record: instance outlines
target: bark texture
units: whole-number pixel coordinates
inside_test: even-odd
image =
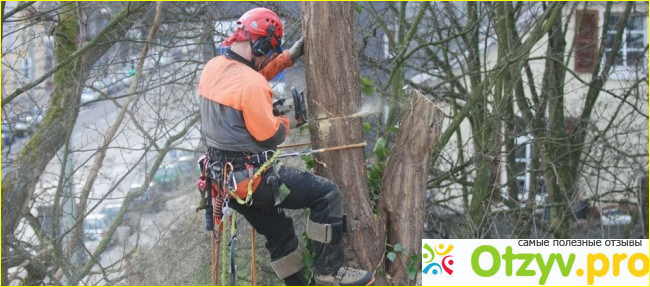
[[[327,3],[323,2],[303,2],[303,23],[305,40],[305,62],[310,120],[309,127],[311,135],[312,149],[340,146],[363,142],[360,117],[349,117],[360,109],[361,99],[358,60],[356,60],[354,3],[348,2]],[[344,197],[344,210],[347,216],[348,233],[345,237],[347,264],[365,269],[372,272],[382,259],[385,241],[384,226],[374,213],[369,196],[363,148],[354,148],[322,153],[314,156],[314,169],[315,173],[333,180],[341,187]]]
[[[403,247],[394,262],[387,262],[387,273],[391,275],[391,283],[397,285],[410,285],[414,283],[409,279],[408,268],[412,272],[419,271],[424,223],[424,200],[428,177],[434,148],[440,135],[444,115],[442,110],[416,90],[412,90],[410,94],[411,98],[400,124],[400,131],[387,163],[381,185],[381,197],[380,204],[386,215],[387,222],[387,245],[392,246],[399,244]],[[412,255],[416,255],[417,260],[411,260]]]

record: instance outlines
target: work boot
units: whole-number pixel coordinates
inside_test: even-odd
[[[345,223],[343,218],[338,218],[334,220],[328,220],[332,223],[319,223],[309,219],[307,225],[307,234],[309,238],[313,240],[314,258],[314,277],[315,285],[326,286],[358,286],[369,285],[374,282],[374,275],[366,271],[342,266],[345,258],[342,237],[345,227]]]
[[[375,280],[374,275],[364,270],[360,270],[352,268],[342,267],[334,274],[322,275],[316,274],[314,275],[315,285],[322,286],[368,286],[372,284]]]

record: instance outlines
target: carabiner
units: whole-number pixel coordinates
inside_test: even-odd
[[[230,188],[230,180],[231,176],[234,180],[234,168],[231,162],[227,162],[224,164],[223,173],[223,179],[222,186],[224,190],[229,190]]]
[[[230,175],[230,179],[228,182],[228,187],[231,192],[235,192],[237,189],[237,183],[236,178],[234,172],[231,172]]]

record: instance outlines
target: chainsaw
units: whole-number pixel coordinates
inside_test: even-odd
[[[297,122],[297,126],[300,126],[304,124],[308,121],[306,102],[304,92],[300,92],[294,87],[291,88],[293,102],[294,116]],[[292,106],[288,105],[285,105],[286,99],[281,99],[273,102],[273,112],[275,116],[283,115],[289,112]]]

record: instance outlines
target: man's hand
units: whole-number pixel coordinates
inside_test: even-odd
[[[295,108],[293,99],[282,99],[275,102],[274,101],[274,105],[273,112],[275,116],[285,115],[289,119],[290,123],[290,128],[295,128],[303,124],[304,124],[304,120],[299,122],[296,118],[295,113]]]
[[[301,37],[289,50],[289,52],[291,59],[294,63],[303,55],[304,37]]]
[[[278,116],[287,114],[287,113],[295,110],[293,102],[293,99],[288,99],[290,100],[285,99],[282,99],[275,101],[273,105],[273,112],[274,116]]]

